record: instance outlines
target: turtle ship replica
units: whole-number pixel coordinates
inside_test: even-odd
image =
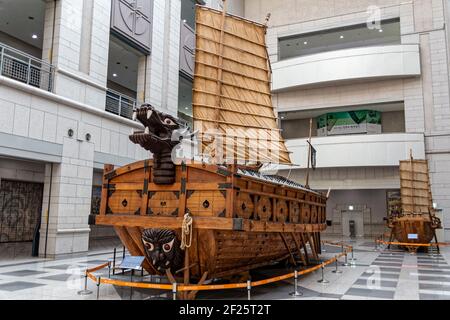
[[[252,269],[289,259],[293,263],[309,264],[312,258],[317,259],[321,251],[320,232],[326,228],[326,196],[282,177],[260,174],[261,163],[290,164],[290,157],[281,135],[272,103],[270,84],[271,71],[265,42],[266,26],[199,5],[196,11],[196,51],[193,90],[193,116],[194,130],[201,136],[200,153],[210,155],[209,160],[221,152],[232,159],[231,164],[213,163],[201,160],[175,162],[172,155],[186,132],[179,120],[146,104],[135,110],[134,117],[146,128],[131,135],[130,140],[154,154],[152,159],[138,162],[115,169],[110,165],[105,165],[100,213],[91,217],[91,223],[112,226],[132,256],[146,256],[143,266],[149,274],[166,275],[172,283],[182,277],[185,283],[203,283],[212,279],[226,278],[245,273]],[[207,130],[214,130],[216,138],[224,136],[234,142],[233,147],[213,148],[206,137]],[[265,152],[260,151],[259,135],[272,137]],[[262,160],[251,166],[252,152]]]
[[[436,233],[436,229],[442,228],[440,219],[436,215],[436,211],[433,207],[432,197],[427,160],[421,160],[413,159],[411,151],[410,160],[400,161],[401,210],[390,215],[387,220],[387,225],[391,230],[390,243],[395,239],[400,243],[425,244],[431,243],[433,239],[438,243]],[[418,246],[413,246],[403,245],[411,252],[417,252]]]

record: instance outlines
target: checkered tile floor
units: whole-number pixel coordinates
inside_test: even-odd
[[[362,300],[408,299],[415,300],[450,300],[450,248],[441,248],[441,253],[431,255],[424,253],[413,255],[396,249],[390,250],[376,250],[373,242],[369,238],[356,241],[345,241],[355,246],[354,254],[356,259],[351,266],[342,266],[344,259],[339,260],[338,269],[344,273],[332,273],[336,266],[332,264],[324,269],[324,277],[329,283],[317,283],[322,276],[320,270],[299,279],[299,290],[302,294],[301,298],[289,295],[294,291],[294,279],[252,289],[252,299],[263,299]],[[102,248],[82,256],[57,260],[31,259],[23,261],[0,259],[0,299],[96,299],[96,295],[81,296],[76,293],[84,286],[83,273],[86,267],[102,264],[112,257],[112,248]],[[246,289],[215,292],[200,292],[198,299],[247,299]],[[130,288],[121,288],[102,284],[100,291],[100,299],[130,299]],[[170,299],[170,295],[156,291],[140,290],[134,289],[132,299]],[[261,279],[288,272],[282,266],[263,269],[253,273],[254,279]],[[323,261],[340,253],[340,248],[326,246],[322,256]],[[89,289],[96,292],[96,285],[89,280]],[[129,279],[129,275],[116,275],[117,278]],[[120,247],[118,256],[122,255]]]

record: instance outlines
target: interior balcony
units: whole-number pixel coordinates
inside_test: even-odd
[[[326,86],[332,84],[346,84],[355,82],[390,79],[395,79],[413,77],[417,77],[421,75],[420,53],[419,45],[413,44],[400,44],[396,45],[376,46],[345,49],[296,57],[274,63],[272,64],[273,74],[273,92],[280,92],[303,88]]]

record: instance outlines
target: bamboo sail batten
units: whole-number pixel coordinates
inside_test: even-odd
[[[426,160],[414,160],[400,161],[401,198],[402,210],[404,213],[419,214],[427,214],[431,212],[433,204],[428,173],[428,164]]]
[[[231,145],[226,144],[212,146],[211,141],[202,141],[200,152],[202,156],[214,158],[221,154],[227,154],[226,159],[237,159],[248,162],[255,161],[255,156],[258,161],[269,163],[291,164],[290,155],[286,147],[278,125],[278,119],[273,108],[271,92],[271,80],[270,67],[265,40],[266,34],[266,26],[208,8],[197,6],[196,15],[196,52],[193,91],[193,108],[194,130],[199,132],[200,136],[206,136],[210,133],[216,132],[220,136],[230,136],[233,141],[235,136],[244,138]],[[254,152],[255,145],[250,142],[259,140],[263,143],[269,137],[269,142],[262,148],[263,152]]]

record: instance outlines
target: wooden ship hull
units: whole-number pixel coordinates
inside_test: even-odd
[[[435,239],[437,243],[436,229],[442,228],[440,219],[436,216],[433,207],[431,190],[428,169],[428,164],[426,160],[416,160],[411,157],[411,160],[400,161],[401,206],[401,211],[394,215],[388,217],[388,227],[391,228],[391,240],[396,240],[402,243],[423,244],[427,244],[431,242]]]
[[[101,208],[99,216],[91,216],[91,223],[113,226],[124,245],[133,256],[146,256],[142,236],[144,229],[171,229],[180,237],[185,211],[193,217],[193,229],[191,246],[185,250],[184,265],[180,270],[171,270],[175,277],[182,275],[181,271],[189,270],[188,280],[226,277],[287,259],[293,259],[296,254],[306,265],[309,261],[308,250],[315,259],[321,251],[320,234],[326,227],[326,199],[324,195],[296,186],[290,181],[291,186],[276,181],[283,178],[266,178],[273,181],[265,181],[263,176],[238,167],[230,166],[226,168],[213,165],[192,164],[176,166],[176,176],[175,183],[165,186],[156,184],[152,181],[153,161],[140,161],[115,170],[106,166],[103,183]],[[151,274],[165,275],[165,270],[158,270],[147,257],[143,267]]]
[[[429,218],[421,216],[407,215],[392,220],[389,224],[389,226],[392,230],[393,237],[399,242],[404,243],[411,243],[426,244],[432,242],[435,237],[435,231],[438,226]],[[417,235],[417,237],[412,238],[411,239],[411,235]]]

